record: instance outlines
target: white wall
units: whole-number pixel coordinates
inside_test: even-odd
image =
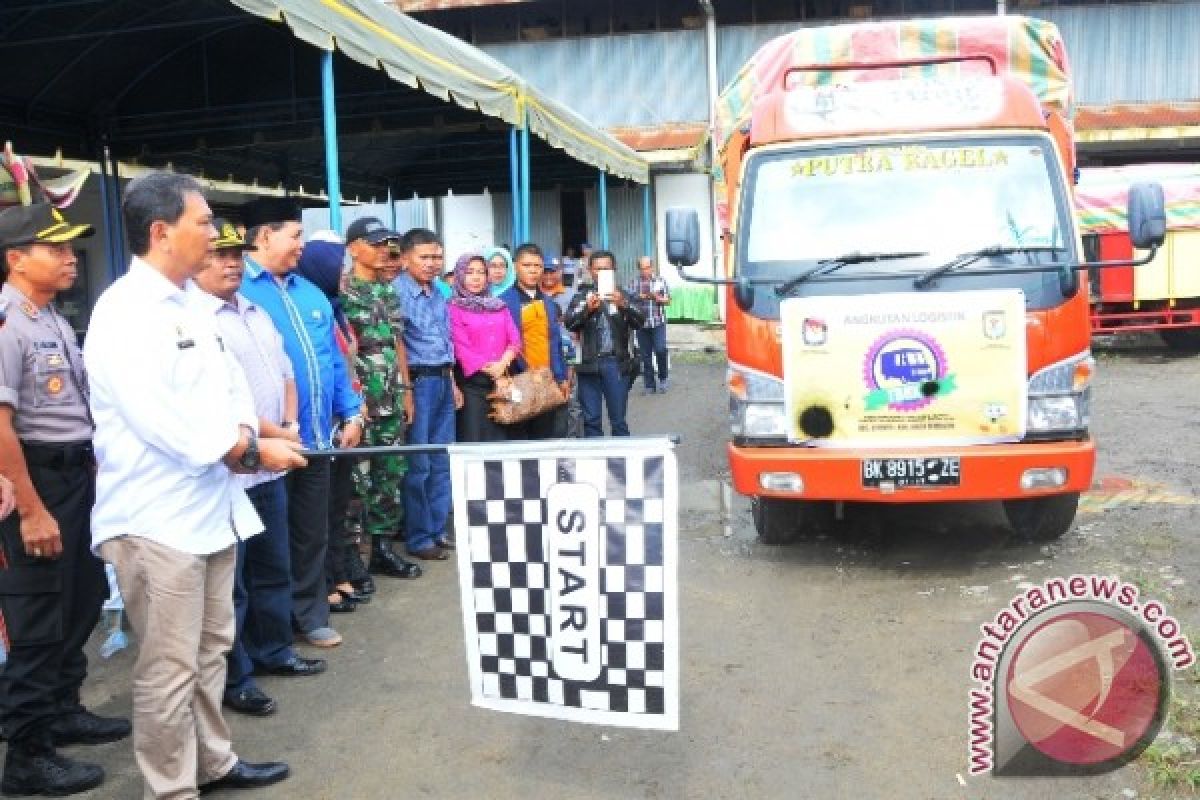
[[[475,195],[450,195],[440,199],[441,234],[445,248],[447,266],[452,265],[460,255],[471,251],[479,252],[493,244],[495,231],[493,217],[492,196],[486,193]]]
[[[714,258],[714,242],[708,176],[701,174],[676,174],[654,176],[656,227],[659,239],[656,243],[657,261],[661,273],[669,284],[676,285],[682,282],[675,267],[667,259],[664,234],[667,209],[675,207],[693,208],[698,212],[700,233],[700,258],[696,266],[688,268],[693,274],[708,275],[717,275]]]

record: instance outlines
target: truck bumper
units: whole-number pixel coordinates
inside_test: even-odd
[[[739,493],[752,496],[894,504],[1012,499],[1086,491],[1091,486],[1095,460],[1095,444],[1089,440],[962,447],[915,448],[903,450],[845,450],[793,447],[748,447],[729,444],[728,451],[734,486]],[[929,488],[869,488],[862,485],[862,460],[866,458],[911,458],[955,455],[960,457],[960,485]],[[1029,470],[1055,469],[1066,469],[1066,483],[1052,488],[1022,489],[1022,476]],[[765,473],[796,474],[802,483],[800,491],[767,490],[760,482]]]

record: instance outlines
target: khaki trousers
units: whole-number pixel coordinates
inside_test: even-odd
[[[145,538],[131,535],[110,539],[99,546],[100,555],[114,566],[128,617],[140,644],[133,677],[133,738],[135,757],[145,782],[144,797],[148,800],[190,800],[198,796],[197,785],[224,776],[236,763],[230,731],[221,713],[227,658],[235,637],[233,594],[236,548],[232,546],[208,556],[195,556]]]

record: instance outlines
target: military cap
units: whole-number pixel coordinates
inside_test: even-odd
[[[0,212],[0,248],[4,248],[39,243],[56,244],[90,236],[95,232],[91,225],[74,225],[68,222],[58,210],[45,203],[12,207]]]

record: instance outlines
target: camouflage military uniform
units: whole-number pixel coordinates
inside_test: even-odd
[[[402,336],[404,321],[397,297],[389,284],[367,281],[351,275],[341,296],[343,310],[357,337],[357,350],[354,360],[355,372],[361,383],[367,407],[367,423],[362,443],[366,446],[387,446],[404,443],[403,398],[403,377],[399,372],[395,342]],[[407,462],[401,456],[385,456],[360,460],[354,475],[356,502],[352,502],[348,511],[348,529],[355,535],[364,531],[371,535],[396,535],[402,527],[403,509],[401,488]]]

